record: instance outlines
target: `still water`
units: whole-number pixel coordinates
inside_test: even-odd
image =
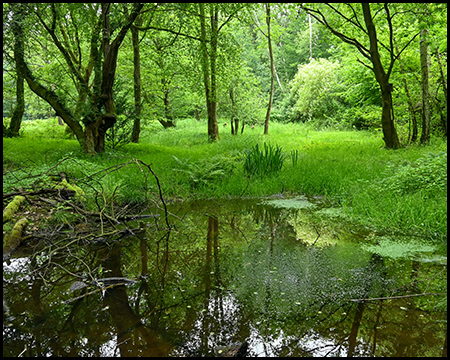
[[[149,211],[160,216],[126,224],[132,231],[125,231],[107,240],[99,235],[95,240],[68,244],[61,239],[48,240],[39,252],[30,253],[30,249],[20,249],[3,263],[3,356],[228,356],[236,354],[250,356],[446,356],[447,331],[446,298],[447,258],[442,246],[409,237],[401,238],[352,225],[334,209],[325,208],[320,199],[297,197],[290,199],[262,199],[202,201],[170,205],[169,232],[162,211],[156,208]],[[411,296],[424,293],[428,296]]]

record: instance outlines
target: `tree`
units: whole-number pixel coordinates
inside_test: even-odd
[[[52,89],[47,88],[33,73],[25,60],[24,54],[19,54],[17,59],[19,68],[32,91],[50,104],[57,114],[71,129],[84,149],[86,153],[93,154],[105,151],[105,132],[115,124],[117,116],[114,101],[113,88],[119,48],[127,32],[135,20],[144,4],[134,3],[131,13],[119,22],[116,15],[112,24],[110,18],[112,4],[102,4],[100,9],[95,5],[66,5],[53,3],[49,4],[33,4],[29,6],[30,13],[35,15],[44,32],[48,35],[61,56],[78,92],[78,99],[74,110],[70,110],[66,100]],[[82,61],[82,49],[85,45],[89,48],[88,62],[84,65]],[[81,28],[86,22],[87,18],[95,23],[89,23],[89,29],[85,28],[80,35]],[[70,27],[65,24],[72,25],[73,33],[66,32]],[[117,34],[113,40],[111,35],[117,30]],[[95,78],[90,83],[92,72]],[[82,34],[90,37],[80,38]],[[19,41],[24,41],[23,36]],[[20,27],[20,24],[12,24]]]
[[[16,68],[16,104],[12,115],[9,129],[7,132],[7,136],[18,136],[21,124],[25,106],[24,97],[24,77],[21,71],[19,70],[18,61],[19,55],[24,53],[24,45],[22,40],[24,36],[23,31],[23,27],[18,23],[21,22],[24,15],[24,6],[20,3],[11,3],[10,7],[12,11],[12,15],[14,42],[14,56]]]
[[[141,79],[140,58],[139,31],[137,27],[142,25],[142,17],[139,15],[135,22],[135,26],[131,27],[132,36],[133,54],[133,62],[134,98],[135,102],[133,132],[132,130],[131,142],[138,143],[139,141],[140,128],[141,114]]]
[[[214,141],[219,138],[219,134],[217,120],[217,101],[216,66],[217,46],[218,34],[219,30],[218,25],[219,13],[217,4],[209,4],[210,12],[210,18],[211,28],[210,27],[211,36],[209,42],[206,36],[205,9],[203,3],[199,3],[199,7],[200,35],[201,41],[200,45],[202,58],[201,62],[202,64],[206,103],[208,119],[208,137],[210,141]],[[207,46],[208,42],[210,44],[210,48],[209,55]]]
[[[270,115],[273,100],[274,88],[274,62],[272,46],[271,37],[270,27],[271,19],[270,10],[270,6],[267,2],[265,5],[266,11],[267,34],[269,55],[270,59],[271,77],[270,94],[269,98],[269,102],[265,119],[264,134],[268,134]]]
[[[341,6],[334,4],[326,4],[328,13],[321,9],[304,7],[303,8],[341,40],[355,47],[371,64],[371,66],[358,59],[357,60],[372,71],[381,89],[382,107],[382,115],[381,119],[383,134],[383,139],[387,148],[393,149],[397,149],[400,145],[394,122],[392,97],[393,85],[389,82],[391,73],[395,62],[399,56],[413,40],[417,37],[419,33],[414,34],[404,46],[397,54],[394,53],[393,38],[394,38],[393,17],[398,14],[397,12],[391,15],[390,5],[384,3],[382,8],[378,8],[376,14],[383,10],[388,30],[388,45],[385,45],[378,37],[373,15],[372,14],[370,4],[366,3],[362,3],[362,19],[354,4],[345,4]],[[343,33],[341,28],[337,25],[332,25],[330,18],[334,17],[347,25],[346,34]],[[383,65],[380,47],[387,51],[389,60],[386,67]],[[368,41],[370,45],[364,45],[362,41]],[[355,37],[360,35],[360,41]]]
[[[420,144],[429,144],[430,138],[431,117],[430,110],[429,78],[428,61],[428,48],[427,39],[428,29],[421,29],[420,34],[420,52],[421,74],[422,101],[422,132],[420,140]]]

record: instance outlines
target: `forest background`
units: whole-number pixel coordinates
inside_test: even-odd
[[[90,171],[116,164],[126,156],[145,158],[166,183],[166,196],[182,197],[195,192],[208,196],[266,195],[281,192],[296,192],[326,195],[363,222],[446,237],[447,35],[447,4],[144,4],[103,4],[81,3],[23,4],[3,3],[3,128],[4,144],[4,191],[35,186],[35,176],[44,174],[62,159],[73,158],[73,163],[64,162],[64,171],[75,181]],[[138,183],[131,169],[102,178],[102,192],[123,203],[143,200],[155,185]],[[285,164],[283,170],[257,177],[245,170],[253,152],[261,155],[257,143],[265,143]],[[126,185],[119,193],[115,184],[119,182]]]

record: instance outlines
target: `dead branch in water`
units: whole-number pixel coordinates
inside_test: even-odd
[[[398,296],[382,297],[377,298],[357,299],[344,299],[341,301],[351,301],[353,302],[368,301],[387,300],[413,297],[424,296],[430,296],[435,295],[439,296],[448,295],[445,293],[423,293],[421,294],[414,294]]]

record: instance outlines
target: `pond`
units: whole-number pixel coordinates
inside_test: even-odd
[[[337,209],[327,208],[320,198],[298,196],[291,198],[214,200],[176,203],[169,206],[169,232],[164,220],[165,212],[156,207],[148,210],[156,216],[127,223],[128,229],[113,238],[98,237],[94,240],[68,243],[61,239],[49,239],[20,248],[3,262],[3,356],[240,356],[442,356],[446,356],[447,331],[446,294],[447,265],[446,248],[430,241],[381,233],[354,225],[341,216]]]

